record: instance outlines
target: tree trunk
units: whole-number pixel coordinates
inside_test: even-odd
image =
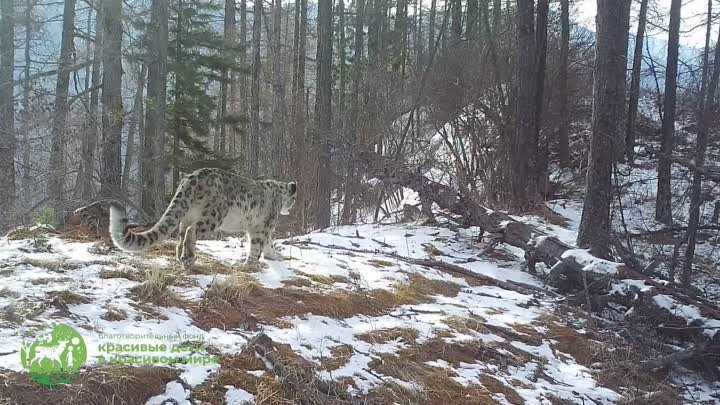
[[[274,0],[272,29],[273,37],[273,98],[272,121],[272,173],[275,178],[280,178],[286,170],[285,169],[284,147],[285,141],[284,137],[285,129],[285,118],[286,112],[284,107],[285,99],[283,84],[282,65],[281,27],[282,21],[282,0]]]
[[[720,76],[720,34],[715,46],[712,77],[708,88],[707,81],[709,69],[708,55],[710,51],[710,39],[712,27],[712,0],[709,0],[705,46],[703,61],[701,89],[699,96],[700,100],[698,112],[699,114],[697,139],[694,164],[698,167],[704,166],[706,152],[708,144],[708,134],[711,123],[711,116],[715,106],[715,94]],[[701,192],[702,180],[702,174],[694,170],[690,194],[690,208],[687,233],[687,243],[681,278],[681,283],[688,288],[692,274],[692,268],[697,240],[697,229],[700,222],[700,208],[702,204]]]
[[[424,61],[424,48],[422,31],[423,27],[423,9],[421,0],[415,0],[417,20],[415,27],[414,36],[414,46],[416,54],[416,65],[419,71],[422,65],[422,61]]]
[[[592,134],[586,183],[586,191],[577,242],[578,246],[590,249],[592,253],[598,257],[608,257],[610,246],[610,221],[609,214],[611,199],[611,173],[616,154],[622,144],[621,129],[622,116],[624,111],[626,64],[628,40],[630,0],[598,0],[597,33],[593,93]]]
[[[233,144],[233,141],[228,142],[228,126],[225,121],[228,115],[228,105],[231,113],[234,113],[234,100],[232,96],[229,92],[229,87],[234,84],[234,75],[225,69],[222,73],[223,81],[221,85],[220,113],[219,122],[220,130],[218,148],[221,156],[225,156],[228,150],[228,144]],[[234,47],[236,43],[235,36],[236,31],[235,0],[225,0],[224,14],[223,35],[224,33],[223,55],[227,58],[234,54],[234,50],[227,50]]]
[[[466,25],[466,36],[469,41],[475,41],[478,39],[479,29],[479,24],[480,18],[479,14],[480,10],[479,0],[467,0]]]
[[[153,0],[151,8],[151,22],[148,28],[147,39],[149,45],[148,54],[147,104],[145,116],[145,127],[141,176],[142,182],[142,208],[151,220],[157,218],[165,211],[165,172],[166,168],[165,153],[167,62],[169,5],[167,0]]]
[[[561,0],[561,42],[558,92],[559,108],[558,149],[559,161],[560,167],[564,168],[568,167],[570,162],[569,139],[568,95],[569,44],[570,36],[569,11],[569,0]]]
[[[247,11],[246,0],[241,0],[239,13],[240,15],[239,38],[240,49],[239,60],[239,66],[245,68],[247,60]],[[247,98],[248,82],[246,73],[239,74],[238,88],[238,108],[244,118],[248,117],[249,113]],[[244,120],[236,131],[236,136],[240,137],[239,146],[240,149],[239,154],[242,159],[242,164],[247,168],[248,156],[248,141],[247,124]]]
[[[436,15],[436,11],[437,5],[436,4],[437,0],[431,0],[431,5],[429,13],[428,32],[428,67],[431,61],[432,48],[434,50],[436,40],[435,33]]]
[[[450,8],[451,6],[451,17],[450,42],[450,46],[453,47],[459,44],[461,40],[462,34],[462,0],[451,0]]]
[[[365,0],[356,0],[356,8],[355,33],[353,55],[353,76],[352,103],[350,121],[351,126],[348,132],[349,156],[349,161],[347,167],[347,176],[345,180],[344,203],[342,217],[342,223],[346,224],[355,222],[356,218],[356,211],[354,197],[359,184],[358,173],[356,173],[356,161],[357,157],[355,151],[357,147],[358,132],[361,126],[361,118],[360,89],[362,77],[362,71],[361,67],[364,45],[364,14]]]
[[[339,69],[339,84],[337,92],[337,99],[335,112],[338,138],[343,140],[345,125],[345,113],[346,109],[345,104],[346,78],[346,67],[345,30],[345,7],[344,0],[338,0],[337,6],[338,22],[337,48]]]
[[[15,140],[14,117],[14,88],[13,84],[14,76],[14,28],[15,30],[13,0],[0,0],[0,11],[1,15],[0,24],[0,157],[0,181],[4,188],[0,196],[0,212],[4,213],[0,217],[0,231],[4,232],[14,222],[16,193],[15,184]]]
[[[498,35],[500,31],[501,20],[502,14],[501,0],[493,0],[493,5],[492,9],[493,11],[492,30],[493,34]]]
[[[125,161],[123,166],[122,185],[122,195],[128,195],[129,183],[130,169],[135,158],[135,135],[139,131],[143,113],[143,97],[145,82],[147,71],[147,65],[143,63],[137,84],[136,93],[133,102],[133,112],[131,120],[129,124]]]
[[[634,159],[635,133],[635,122],[637,115],[638,106],[640,91],[640,85],[644,37],[648,4],[648,0],[641,0],[641,6],[638,21],[638,25],[634,48],[633,63],[629,99],[629,103],[626,129],[625,152],[626,158],[628,162],[632,163]]]
[[[98,130],[101,125],[98,113],[99,106],[101,77],[102,77],[101,64],[104,38],[103,7],[102,0],[100,0],[98,6],[96,17],[95,32],[95,42],[94,46],[91,79],[91,91],[88,122],[83,135],[81,164],[82,168],[80,182],[80,193],[83,200],[87,201],[93,196],[94,192],[95,159],[98,137]]]
[[[305,211],[310,188],[308,187],[310,176],[308,172],[310,168],[307,164],[306,121],[305,82],[305,66],[307,31],[307,0],[298,0],[295,11],[293,76],[292,85],[293,109],[293,132],[292,141],[294,148],[291,164],[299,185],[296,200],[295,218],[300,230],[305,231],[308,220]]]
[[[122,0],[104,0],[104,39],[102,93],[103,115],[102,119],[103,125],[103,136],[101,170],[101,187],[100,194],[104,197],[118,196],[121,183],[121,141],[123,121],[123,110],[121,90],[122,78],[122,61],[121,54],[122,32],[121,14],[122,8]]]
[[[330,226],[331,210],[331,203],[330,199],[331,189],[330,144],[332,136],[332,113],[331,109],[332,97],[332,0],[319,0],[318,9],[318,29],[316,111],[318,129],[316,142],[318,154],[317,189],[317,210],[316,223],[319,229]]]
[[[510,205],[517,210],[524,210],[530,208],[537,200],[537,188],[534,182],[534,168],[537,157],[537,125],[536,113],[537,79],[536,64],[538,60],[535,41],[534,16],[534,0],[517,0],[518,50],[519,55],[518,64],[518,85],[516,107],[516,129],[514,133],[514,139],[511,140],[509,173],[507,177],[510,178]]]
[[[253,63],[252,74],[251,97],[251,128],[248,161],[248,171],[250,176],[254,177],[258,175],[260,153],[259,148],[260,120],[260,90],[261,36],[262,14],[262,0],[254,0],[253,27],[253,33],[252,37],[253,45]]]
[[[540,192],[542,196],[547,195],[549,183],[548,174],[548,165],[549,143],[547,137],[541,138],[540,133],[541,133],[544,102],[544,90],[546,67],[547,33],[547,26],[549,7],[549,0],[538,0],[536,17],[535,44],[537,61],[535,65],[536,67],[536,81],[534,123],[534,138],[533,143],[536,147],[538,151],[534,160],[535,164],[532,170],[534,177],[533,183],[538,186],[534,193]]]
[[[25,64],[23,72],[23,108],[21,116],[22,140],[23,144],[22,149],[23,156],[22,179],[21,185],[22,191],[22,205],[31,206],[33,193],[32,190],[36,188],[32,176],[32,163],[30,134],[31,128],[31,116],[29,107],[30,103],[30,94],[32,83],[30,76],[31,58],[30,52],[32,44],[32,11],[35,5],[34,0],[27,0],[25,10],[25,36],[24,59]],[[22,218],[23,222],[27,222],[27,218]]]
[[[62,37],[55,98],[55,108],[52,122],[51,137],[52,141],[51,146],[48,180],[48,195],[51,207],[55,209],[55,225],[62,225],[63,221],[65,174],[65,162],[64,158],[65,148],[65,131],[68,106],[68,90],[70,75],[69,68],[72,62],[72,56],[74,32],[75,6],[75,0],[68,0],[64,3]]]
[[[662,129],[662,141],[661,154],[658,165],[658,178],[655,219],[667,225],[672,223],[671,161],[664,156],[672,153],[676,110],[677,73],[678,69],[679,34],[681,18],[681,0],[671,0],[670,20],[666,69]]]

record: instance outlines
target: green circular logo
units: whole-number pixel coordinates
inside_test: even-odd
[[[79,369],[85,364],[87,357],[87,351],[85,343],[81,335],[73,328],[64,324],[53,324],[52,330],[38,337],[31,344],[23,343],[20,353],[23,367],[29,372],[32,379],[41,385],[52,386],[69,383],[76,376]]]

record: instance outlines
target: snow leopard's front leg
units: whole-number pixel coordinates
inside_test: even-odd
[[[254,268],[258,267],[260,257],[264,250],[267,243],[267,237],[260,232],[248,232],[249,245],[246,259],[243,266]]]

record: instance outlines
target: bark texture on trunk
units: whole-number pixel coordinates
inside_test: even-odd
[[[561,0],[561,42],[558,93],[559,106],[558,110],[559,114],[558,141],[558,155],[560,166],[565,169],[570,164],[569,138],[568,98],[568,85],[569,51],[570,30],[569,17],[569,0]]]
[[[641,6],[639,14],[637,33],[635,39],[633,62],[631,77],[628,112],[626,125],[625,154],[627,160],[632,163],[634,158],[635,132],[635,122],[637,115],[638,106],[640,91],[640,85],[644,38],[645,32],[647,10],[649,0],[641,0]]]
[[[712,27],[712,0],[708,0],[708,15],[701,87],[700,95],[698,129],[694,162],[695,166],[700,167],[704,165],[706,152],[708,144],[708,134],[712,120],[712,114],[715,108],[715,95],[720,79],[720,32],[715,47],[712,73],[709,86],[707,82],[710,69],[708,58],[710,50],[710,39]],[[703,175],[694,170],[690,193],[690,204],[687,235],[686,235],[687,243],[681,276],[681,283],[685,286],[689,286],[692,277],[693,263],[697,241],[697,231],[700,223],[702,199],[701,192]]]
[[[661,153],[665,155],[672,154],[676,111],[677,75],[678,69],[679,36],[681,17],[681,0],[672,0],[670,11],[670,20],[666,69],[662,129],[662,142]],[[658,180],[655,219],[667,225],[672,224],[671,161],[661,155],[658,164]]]
[[[263,10],[262,0],[254,0],[253,17],[253,32],[252,36],[253,50],[252,76],[251,93],[251,132],[249,135],[250,139],[248,151],[248,171],[251,178],[259,174],[259,155],[260,117],[260,92],[261,42],[262,8]]]
[[[62,37],[56,89],[54,112],[51,131],[51,145],[48,184],[48,196],[51,206],[55,211],[55,223],[62,226],[65,195],[65,161],[64,157],[65,149],[65,135],[68,104],[68,90],[70,78],[70,72],[69,68],[72,63],[72,56],[74,32],[75,8],[75,0],[68,0],[64,2]]]
[[[105,15],[104,26],[103,80],[102,102],[103,106],[102,123],[103,132],[101,168],[101,187],[100,194],[104,197],[113,197],[119,194],[121,183],[121,172],[122,168],[121,155],[122,146],[121,139],[123,123],[122,84],[122,57],[121,53],[122,35],[122,24],[121,20],[122,0],[105,0],[104,5]]]
[[[330,225],[331,213],[331,205],[330,198],[331,190],[330,143],[332,139],[332,113],[331,109],[332,97],[332,0],[320,0],[318,6],[318,38],[317,61],[317,92],[316,109],[318,129],[316,143],[318,155],[317,188],[316,223],[319,228],[325,228]]]
[[[594,75],[593,96],[592,133],[586,182],[586,191],[577,242],[578,246],[590,249],[593,254],[599,257],[608,257],[610,250],[610,232],[611,174],[617,151],[621,149],[623,141],[621,124],[624,111],[625,91],[625,82],[628,39],[630,0],[598,0],[597,35]]]
[[[12,0],[0,0],[0,128],[0,184],[3,184],[4,190],[0,195],[0,232],[4,231],[12,224],[15,211],[16,190],[15,185],[15,142],[13,88],[14,58],[15,54],[14,41],[14,12]],[[29,107],[25,104],[24,108]]]
[[[167,69],[168,26],[169,10],[168,0],[153,0],[151,8],[151,22],[149,27],[148,40],[149,46],[147,90],[147,99],[145,117],[145,126],[141,175],[142,183],[142,208],[148,216],[147,220],[153,220],[161,216],[166,207],[165,200],[165,190],[166,186],[165,175],[166,166],[165,157],[166,101]]]

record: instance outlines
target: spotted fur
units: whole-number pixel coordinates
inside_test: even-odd
[[[118,248],[128,251],[142,251],[168,238],[178,228],[177,259],[187,268],[195,261],[195,240],[214,239],[220,232],[229,233],[245,233],[249,241],[249,246],[245,264],[257,264],[262,253],[266,259],[275,260],[278,256],[272,246],[272,235],[277,222],[278,215],[288,215],[296,200],[297,186],[295,182],[283,182],[272,180],[254,180],[224,170],[212,168],[204,168],[191,173],[182,180],[172,200],[163,215],[151,229],[143,232],[134,232],[127,227],[128,221],[123,207],[113,204],[110,210],[110,231],[113,242]]]

